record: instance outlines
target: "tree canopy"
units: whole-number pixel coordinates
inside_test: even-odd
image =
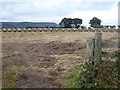
[[[100,27],[100,25],[102,21],[96,17],[94,17],[90,20],[89,24],[92,24],[90,26],[95,28]]]
[[[70,28],[74,27],[75,28],[79,28],[82,23],[82,19],[76,18],[71,19],[73,18],[63,18],[59,24],[60,25],[66,28]]]

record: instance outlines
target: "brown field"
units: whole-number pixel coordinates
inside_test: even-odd
[[[3,87],[14,87],[27,88],[25,87],[32,88],[47,88],[62,87],[63,78],[68,70],[69,70],[74,66],[78,64],[83,62],[85,60],[86,42],[87,38],[92,37],[93,37],[95,32],[2,32],[2,58],[3,78]],[[103,35],[103,42],[107,42],[103,50],[107,50],[112,51],[117,49],[118,33],[116,32],[104,32]]]

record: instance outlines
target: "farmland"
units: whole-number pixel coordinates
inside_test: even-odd
[[[8,88],[12,87],[27,88],[25,87],[32,88],[47,88],[64,87],[63,83],[67,72],[73,68],[74,66],[78,65],[86,60],[86,42],[87,38],[92,37],[93,37],[95,32],[45,32],[36,32],[30,31],[32,32],[2,32],[2,63],[3,73],[2,71],[3,77],[2,76],[3,82],[3,87],[8,87]],[[106,51],[115,51],[119,48],[117,48],[118,36],[118,32],[102,32],[103,42],[109,42],[109,43],[108,47],[104,47],[103,50]],[[110,43],[111,42],[116,42],[114,43]]]

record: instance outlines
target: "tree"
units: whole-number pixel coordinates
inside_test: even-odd
[[[76,18],[75,17],[72,21],[72,22],[75,26],[75,28],[79,28],[82,23],[82,19]]]
[[[100,27],[101,21],[101,20],[96,17],[94,17],[90,20],[89,24],[92,24],[90,26],[94,28],[96,28]]]
[[[68,28],[73,28],[76,27],[74,28],[79,28],[82,23],[82,19],[76,18],[73,19],[69,18],[63,18],[59,24],[60,25],[63,27]]]
[[[59,24],[60,25],[67,28],[71,28],[72,20],[71,18],[63,18]]]
[[[111,25],[110,28],[116,28],[116,26],[115,25]]]

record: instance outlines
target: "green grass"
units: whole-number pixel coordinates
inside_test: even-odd
[[[81,65],[76,65],[78,66],[74,66],[74,68],[73,68],[69,71],[67,72],[64,79],[64,84],[63,82],[64,85],[62,86],[65,86],[67,88],[76,88],[77,87],[77,83],[79,75],[80,72],[79,72],[81,68]]]
[[[10,65],[4,65],[3,67],[2,80],[2,88],[15,88],[16,86],[16,73],[14,71],[12,66]]]

